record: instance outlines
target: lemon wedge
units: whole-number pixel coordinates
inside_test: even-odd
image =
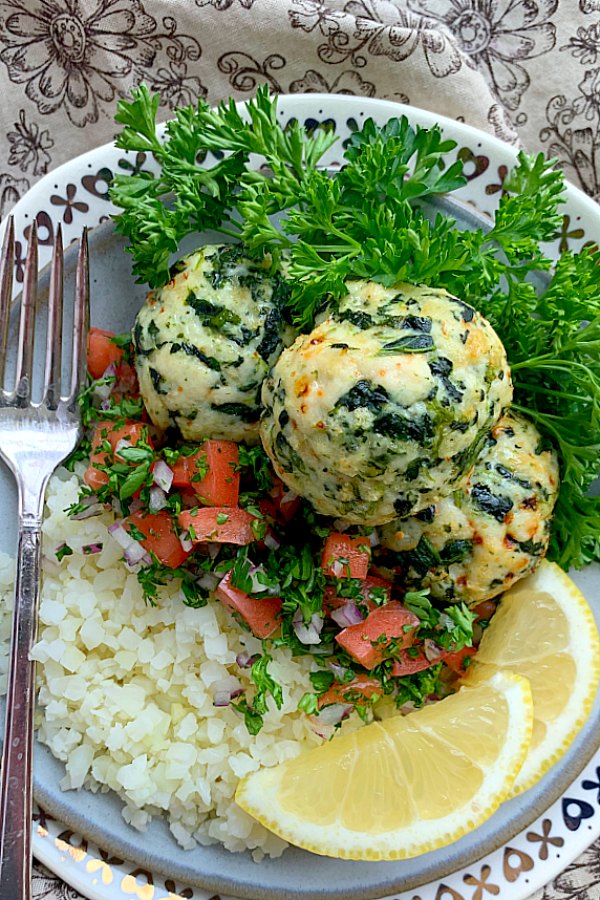
[[[451,843],[486,820],[507,796],[527,754],[532,730],[532,698],[527,679],[499,671],[481,683],[462,687],[457,693],[413,713],[372,723],[276,766],[259,770],[242,779],[235,796],[239,805],[262,824],[291,843],[320,855],[361,860],[388,860],[412,857]]]
[[[476,655],[465,679],[465,684],[481,682],[499,671],[511,671],[528,679],[531,685],[534,707],[534,726],[531,746],[522,769],[515,780],[514,793],[519,793],[531,787],[566,751],[588,716],[594,700],[600,675],[600,640],[592,611],[580,590],[563,570],[555,564],[544,561],[535,573],[517,584],[502,597],[499,607],[483,637]]]

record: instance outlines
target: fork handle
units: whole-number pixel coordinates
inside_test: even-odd
[[[31,900],[32,786],[32,771],[35,681],[35,662],[29,659],[30,650],[36,638],[41,558],[41,527],[39,521],[25,522],[21,520],[18,539],[15,601],[6,705],[5,732],[0,790],[0,900]]]

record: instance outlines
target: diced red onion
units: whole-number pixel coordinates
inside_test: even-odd
[[[331,617],[341,628],[345,628],[354,625],[358,624],[363,621],[363,616],[358,607],[357,603],[352,600],[348,600],[344,605],[336,609],[331,612]]]
[[[350,670],[342,666],[338,663],[331,661],[329,664],[329,668],[334,675],[337,681],[342,683],[345,681],[347,674]]]
[[[103,543],[91,543],[93,544],[84,545],[82,548],[83,553],[87,555],[93,555],[101,552],[103,548]]]
[[[132,513],[144,510],[144,505],[143,501],[139,498],[133,498],[129,505],[129,512]]]
[[[268,530],[264,538],[264,542],[267,547],[272,550],[277,550],[281,546],[281,542],[279,540],[271,530]]]
[[[438,659],[443,653],[443,649],[436,644],[433,640],[429,639],[425,639],[423,645],[424,653],[428,661],[433,662]]]
[[[313,717],[319,725],[334,725],[338,724],[350,715],[353,708],[352,704],[342,703],[335,703],[322,708],[318,714]]]
[[[154,463],[153,474],[154,483],[167,492],[169,491],[172,485],[174,475],[173,471],[164,460],[159,459]]]
[[[185,533],[178,536],[183,550],[187,553],[191,552],[193,546],[193,542],[191,538]]]
[[[161,487],[155,486],[149,490],[149,496],[148,507],[151,512],[157,512],[165,508],[168,502],[166,493]]]
[[[300,642],[306,645],[315,645],[321,643],[320,633],[322,629],[324,621],[318,613],[313,614],[309,624],[305,625],[301,609],[299,607],[294,614],[292,621],[292,626],[295,634]]]
[[[105,370],[101,378],[109,378],[116,377],[117,371],[117,366],[115,362],[111,362]]]
[[[281,588],[279,582],[274,585],[266,585],[260,580],[259,576],[265,572],[264,567],[259,565],[260,566],[251,565],[248,574],[252,582],[250,593],[264,593],[272,596],[276,596],[280,592]]]
[[[337,532],[342,532],[347,531],[351,524],[347,521],[342,519],[335,519],[332,524],[333,524],[334,528]]]
[[[378,529],[374,528],[369,536],[369,542],[371,549],[379,546],[381,542],[380,534]]]
[[[212,559],[216,558],[220,551],[220,544],[216,542],[209,542],[206,546],[206,554]]]
[[[212,684],[211,688],[213,695],[213,706],[220,707],[228,706],[232,698],[238,696],[243,693],[243,688],[240,682],[235,676],[231,675],[217,681]]]
[[[98,501],[96,495],[92,494],[87,496],[82,499],[81,503],[85,508],[71,517],[75,520],[79,521],[99,515],[103,511],[103,507]]]
[[[331,570],[334,576],[339,578],[344,576],[345,572],[345,567],[343,563],[339,560],[334,560],[331,566]]]
[[[114,450],[115,457],[121,450],[130,448],[133,446],[130,440],[122,438],[116,444]]]
[[[124,553],[124,558],[129,566],[134,566],[140,563],[147,565],[151,564],[151,558],[143,546],[130,535],[123,526],[121,522],[115,522],[107,529],[111,535],[123,549]]]
[[[455,624],[451,618],[445,613],[441,613],[439,623],[442,627],[448,630],[452,630]]]
[[[132,545],[124,549],[124,558],[129,566],[133,566],[139,563],[150,564],[151,562],[151,558],[143,546],[135,540]]]
[[[197,585],[202,588],[209,591],[213,591],[217,586],[220,580],[219,576],[214,573],[210,572],[205,572],[201,577],[197,579]]]
[[[114,388],[117,368],[115,363],[111,363],[106,369],[96,385],[95,384],[93,394],[98,400],[105,401],[109,398]]]
[[[130,534],[124,529],[122,522],[117,521],[109,526],[108,531],[121,547],[126,548],[134,541]]]
[[[325,725],[319,722],[317,717],[311,715],[311,724],[313,732],[324,740],[330,740],[335,732],[335,726]]]
[[[241,668],[249,668],[258,657],[256,654],[251,654],[247,651],[243,651],[236,656],[236,661],[237,665]]]
[[[213,707],[228,707],[231,701],[231,695],[227,690],[222,692],[216,692],[213,696]]]
[[[288,503],[293,502],[298,498],[298,494],[291,490],[287,490],[281,495],[280,505],[284,505]]]

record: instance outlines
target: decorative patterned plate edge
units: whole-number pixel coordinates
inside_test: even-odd
[[[523,900],[555,877],[600,834],[600,752],[596,754],[570,789],[530,826],[500,848],[453,874],[412,891],[389,895],[392,900],[478,900],[485,891],[501,897],[505,889],[510,891],[510,900]],[[114,210],[108,198],[108,181],[115,172],[152,167],[144,154],[133,155],[109,144],[88,152],[47,174],[18,202],[13,211],[17,228],[16,293],[22,280],[26,243],[33,218],[37,221],[40,234],[40,265],[48,262],[56,224],[61,220],[66,241],[77,240],[83,223],[91,227],[106,221]],[[115,900],[137,897],[141,900],[217,900],[216,896],[198,888],[182,887],[106,853],[38,810],[33,835],[34,853],[42,863],[91,900]],[[466,163],[468,202],[483,212],[492,213],[502,192],[503,181],[517,154],[514,148],[470,126],[421,110],[384,101],[335,96],[335,105],[349,113],[345,123],[350,130],[365,113],[356,109],[364,104],[376,119],[386,119],[392,110],[426,126],[437,122],[458,144],[455,154]],[[597,242],[589,236],[597,227],[599,213],[597,205],[580,190],[569,184],[567,197],[577,204],[579,214],[573,220],[565,214],[562,228],[556,239],[557,249],[577,249]],[[332,96],[314,94],[280,98],[280,116],[303,117],[308,128],[333,127],[337,124],[318,107],[332,103]],[[496,171],[490,170],[491,156]]]

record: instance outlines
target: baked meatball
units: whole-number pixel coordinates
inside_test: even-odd
[[[264,415],[261,424],[261,439],[277,473],[289,488],[308,500],[319,513],[355,523],[374,525],[416,512],[461,485],[491,428],[511,401],[512,386],[504,348],[490,324],[473,308],[442,290],[405,284],[388,289],[374,282],[349,282],[348,293],[311,333],[302,335],[281,355],[263,386]]]
[[[546,552],[550,536],[551,518],[559,487],[558,462],[552,449],[542,449],[541,437],[535,426],[521,415],[509,411],[490,431],[484,447],[466,484],[461,490],[437,501],[413,517],[388,523],[381,528],[382,545],[394,552],[387,555],[387,564],[397,568],[399,581],[411,588],[428,587],[434,597],[445,600],[465,601],[470,606],[496,596],[533,571]]]
[[[151,292],[137,316],[133,331],[137,372],[144,403],[153,422],[162,430],[174,425],[185,439],[220,438],[256,443],[258,439],[258,420],[261,412],[260,393],[263,380],[284,346],[286,329],[283,322],[282,310],[287,288],[280,273],[270,274],[270,258],[259,261],[248,258],[241,245],[207,245],[179,261],[173,278],[165,287]]]

